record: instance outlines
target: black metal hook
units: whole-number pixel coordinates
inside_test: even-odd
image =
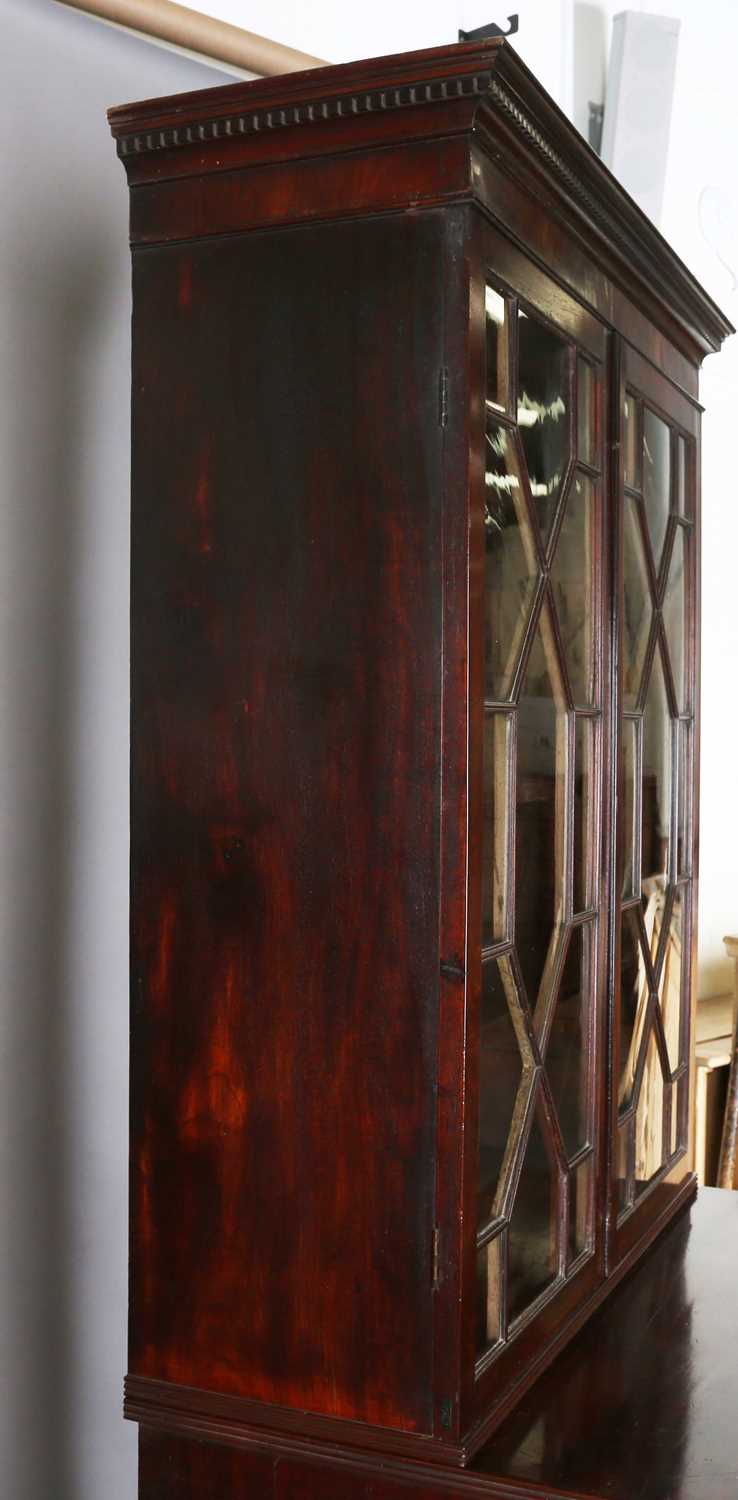
[[[511,36],[519,31],[519,15],[516,13],[508,16],[508,26],[505,30],[494,22],[467,32],[459,30],[458,37],[459,42],[482,40],[494,37]]]

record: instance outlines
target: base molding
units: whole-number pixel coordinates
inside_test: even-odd
[[[124,1416],[145,1426],[158,1426],[185,1435],[252,1446],[268,1444],[270,1449],[283,1454],[318,1453],[323,1457],[350,1457],[361,1451],[429,1461],[433,1465],[458,1467],[466,1461],[463,1445],[447,1441],[443,1443],[427,1435],[386,1428],[275,1405],[131,1374],[125,1380]]]
[[[464,1470],[525,1393],[612,1292],[639,1265],[642,1255],[696,1197],[696,1178],[689,1176],[666,1210],[650,1225],[608,1277],[578,1310],[521,1380],[466,1434],[462,1443],[442,1442],[430,1436],[399,1431],[253,1401],[246,1398],[184,1386],[130,1373],[125,1382],[124,1415],[144,1427],[252,1451],[266,1450],[278,1457],[308,1457],[340,1466],[381,1463],[384,1473],[390,1460],[411,1459],[414,1475],[448,1487],[451,1469],[464,1490],[477,1488],[491,1496],[509,1493],[490,1486],[489,1480]]]

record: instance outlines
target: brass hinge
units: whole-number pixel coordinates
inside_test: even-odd
[[[432,1239],[432,1285],[434,1288],[439,1284],[440,1276],[440,1255],[439,1251],[440,1241],[440,1231],[437,1226],[433,1228]]]
[[[448,418],[448,386],[449,380],[447,367],[441,366],[439,373],[439,425],[444,428],[447,424]]]

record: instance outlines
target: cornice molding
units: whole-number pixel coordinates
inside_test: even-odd
[[[324,98],[294,104],[226,114],[189,123],[117,136],[117,149],[122,160],[134,155],[231,137],[311,124],[424,104],[440,103],[455,99],[481,96],[492,88],[492,73],[462,74],[397,86],[330,95]]]
[[[547,138],[499,83],[492,78],[488,95],[519,139],[539,157],[548,174],[556,180],[566,196],[604,236],[609,245],[616,248],[633,269],[653,283],[655,267],[662,252],[667,251],[673,262],[684,274],[684,283],[680,290],[683,303],[688,305],[694,321],[703,326],[709,346],[718,349],[724,338],[734,331],[731,324],[678,259],[656,227],[617,183],[612,208],[587,186],[585,178],[570,168]],[[641,225],[634,226],[633,215],[640,217]],[[629,212],[623,212],[623,199]]]
[[[568,203],[578,209],[601,234],[632,272],[638,275],[661,301],[675,305],[686,315],[694,330],[700,330],[703,352],[719,349],[724,339],[736,330],[673,250],[657,228],[548,97],[540,90],[534,104],[544,103],[547,107],[546,133],[505,87],[492,77],[487,102],[491,102],[524,147],[535,156]],[[570,152],[572,167],[551,142],[550,134]]]
[[[408,118],[407,140],[464,132],[514,175],[524,179],[529,164],[544,176],[552,198],[565,217],[583,219],[604,239],[628,278],[634,276],[680,320],[703,353],[717,349],[733,327],[649,220],[504,40],[497,39],[318,69],[116,108],[108,113],[120,157],[137,181],[163,179],[182,148],[190,148],[186,172],[195,175],[223,169],[229,152],[240,150],[238,168],[247,171],[275,152],[266,142],[277,132],[299,131],[289,152],[294,156],[316,157],[359,148],[349,126],[354,119],[366,138],[367,119],[405,111]],[[459,104],[468,101],[468,114],[459,116]],[[321,127],[311,142],[310,127]],[[472,180],[467,195],[477,196]]]

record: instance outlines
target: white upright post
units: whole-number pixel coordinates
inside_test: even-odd
[[[602,158],[639,205],[658,226],[660,220],[667,161],[680,21],[676,19],[632,11],[623,11],[614,18],[603,127]]]

